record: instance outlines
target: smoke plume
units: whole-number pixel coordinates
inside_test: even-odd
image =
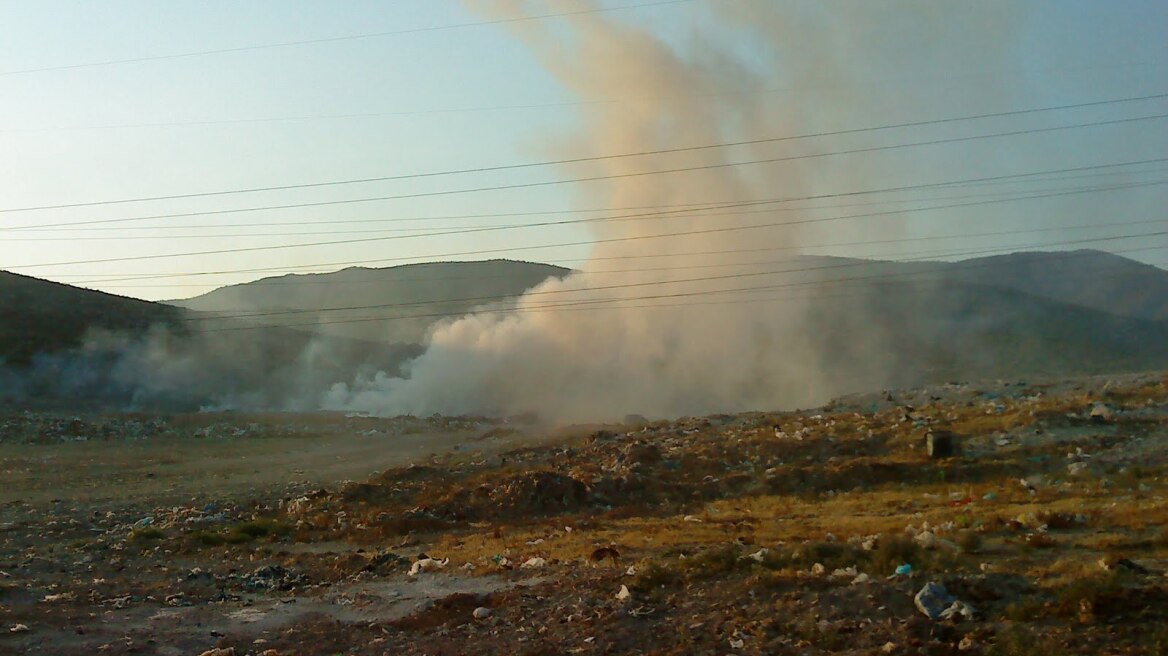
[[[660,416],[798,406],[887,380],[895,362],[883,347],[887,336],[872,318],[868,299],[824,308],[791,286],[812,279],[813,272],[768,273],[800,268],[796,250],[805,233],[797,225],[759,228],[750,226],[783,221],[788,214],[774,206],[668,214],[655,219],[597,222],[593,258],[576,276],[549,281],[521,299],[511,312],[483,312],[445,323],[431,333],[428,351],[410,364],[405,378],[382,375],[335,387],[326,404],[378,413],[535,413],[564,420],[605,419],[632,413]],[[565,87],[582,99],[634,98],[618,107],[584,105],[578,132],[553,138],[547,157],[571,157],[652,151],[811,131],[863,116],[863,99],[853,84],[856,64],[841,60],[896,34],[874,34],[874,26],[888,26],[863,3],[850,5],[844,19],[829,18],[807,4],[798,24],[770,3],[718,2],[710,32],[668,39],[604,13],[577,14],[559,21],[510,22],[510,28]],[[805,196],[845,188],[862,188],[873,175],[864,162],[722,166],[732,162],[813,153],[806,144],[770,143],[613,159],[564,167],[564,177],[631,175],[580,188],[580,203],[629,207],[724,203]],[[914,2],[900,8],[918,11],[908,33],[928,22],[930,38],[947,39],[970,25],[945,24],[930,3]],[[470,2],[489,18],[502,18],[548,11],[520,0]],[[723,28],[752,32],[755,40],[745,45],[727,42]],[[895,232],[896,223],[884,220],[847,236]],[[799,32],[829,23],[823,35],[852,41],[816,43],[815,36]],[[666,175],[636,176],[643,170],[709,167]],[[775,86],[803,90],[775,94]],[[698,231],[704,233],[667,237],[657,235]],[[771,286],[779,290],[728,291]],[[561,8],[576,10],[583,4],[575,1]]]

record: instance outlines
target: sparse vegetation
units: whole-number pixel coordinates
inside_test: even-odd
[[[1138,424],[1115,424],[1105,437],[1092,436],[1066,420],[1074,445],[1092,457],[1092,479],[1065,477],[1067,446],[1057,438],[1067,411],[1080,407],[1050,394],[999,398],[998,429],[1019,437],[1044,432],[1024,446],[999,447],[992,436],[967,440],[965,454],[938,467],[921,453],[922,429],[902,423],[899,406],[860,412],[840,404],[829,414],[746,415],[717,423],[699,418],[660,423],[633,433],[640,450],[629,450],[627,434],[567,434],[544,446],[509,449],[495,462],[473,453],[431,459],[425,466],[396,468],[334,489],[305,488],[277,499],[93,515],[51,525],[40,539],[92,561],[93,572],[75,581],[36,559],[27,560],[45,582],[34,598],[9,582],[4,590],[15,621],[47,626],[74,641],[68,614],[99,604],[105,614],[133,604],[262,610],[265,596],[321,607],[396,608],[397,599],[451,580],[491,592],[440,594],[391,624],[357,623],[324,616],[260,635],[282,653],[324,645],[337,652],[368,654],[450,645],[455,653],[467,644],[515,645],[531,625],[561,653],[577,649],[587,637],[607,636],[632,649],[720,652],[742,640],[742,652],[783,653],[811,645],[838,653],[879,653],[886,642],[950,654],[967,637],[975,654],[1098,653],[1104,644],[1117,653],[1156,654],[1168,634],[1143,628],[1168,622],[1168,597],[1154,569],[1168,554],[1165,455],[1153,450],[1139,452],[1140,472],[1127,469],[1131,445],[1158,445],[1165,435]],[[924,619],[912,601],[925,582],[943,583],[950,594],[976,609],[977,618],[954,625]],[[955,422],[985,412],[977,404],[930,402],[914,412]],[[440,559],[442,574],[421,587],[407,573],[421,554]],[[1157,385],[1123,396],[1140,407],[1168,406],[1168,393]],[[242,622],[222,643],[246,652],[256,637]],[[775,437],[774,424],[802,433],[800,441]],[[10,527],[25,519],[0,506]],[[5,546],[19,533],[0,530]],[[131,529],[147,513],[153,525]],[[470,616],[479,607],[491,610],[484,619]],[[259,601],[242,607],[243,592]]]

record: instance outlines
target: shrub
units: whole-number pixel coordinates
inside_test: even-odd
[[[128,541],[135,543],[141,543],[155,541],[165,537],[165,532],[158,528],[147,526],[148,527],[137,528],[133,529],[129,535]]]
[[[963,530],[958,537],[958,545],[963,553],[977,553],[983,548],[983,538],[978,532],[971,530]]]

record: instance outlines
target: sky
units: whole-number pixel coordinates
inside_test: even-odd
[[[180,298],[268,275],[435,260],[515,258],[582,267],[599,233],[571,220],[638,211],[614,206],[599,182],[564,182],[588,173],[571,164],[431,175],[601,155],[587,144],[589,119],[639,111],[655,91],[618,84],[571,85],[517,33],[506,3],[417,0],[322,2],[203,2],[0,0],[0,268],[150,300]],[[691,102],[723,105],[736,94],[753,99],[752,110],[772,114],[767,133],[748,133],[727,113],[726,141],[768,139],[924,122],[928,124],[774,143],[773,158],[801,158],[774,174],[798,177],[807,199],[790,208],[807,216],[904,210],[894,224],[882,220],[829,222],[800,234],[808,253],[872,257],[949,259],[1013,249],[1097,247],[1157,265],[1168,263],[1163,210],[1168,204],[1168,160],[1168,137],[1168,50],[1168,4],[1155,0],[889,3],[777,0],[532,0],[522,4],[554,35],[559,14],[592,10],[655,35],[694,61],[733,60],[741,74],[712,80]],[[388,177],[394,180],[228,194],[219,192]],[[856,194],[902,187],[915,190],[864,196],[887,204],[857,208]],[[939,123],[934,121],[1070,105],[1066,109]],[[748,25],[753,11],[776,15],[770,32]],[[668,154],[645,158],[644,171],[671,167]],[[992,182],[983,179],[1053,171],[1061,173]],[[728,148],[726,158],[749,159],[755,153]],[[616,66],[588,74],[620,79]],[[581,91],[614,89],[602,98]],[[921,188],[959,180],[962,186]],[[676,148],[712,145],[678,141]],[[751,199],[711,197],[709,203]]]

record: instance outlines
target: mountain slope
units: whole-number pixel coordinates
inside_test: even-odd
[[[830,354],[823,369],[838,372],[835,386],[852,391],[894,386],[902,387],[947,380],[1110,373],[1168,368],[1168,322],[1135,319],[1047,299],[1010,289],[978,285],[951,284],[941,289],[931,284],[869,283],[845,298],[827,298],[810,306],[808,318],[820,352]]]
[[[87,333],[94,329],[100,329],[139,335],[155,324],[178,328],[185,312],[170,306],[71,286],[0,270],[0,362],[18,366],[26,366],[36,354],[70,349],[81,345]]]
[[[350,268],[326,274],[290,274],[221,288],[200,296],[169,302],[174,305],[194,310],[226,314],[272,313],[251,321],[273,325],[294,326],[326,334],[373,341],[421,343],[429,327],[444,314],[468,312],[489,302],[512,298],[551,277],[565,277],[571,270],[551,265],[505,260],[476,262],[444,262],[413,264],[387,268]],[[355,308],[350,310],[332,310],[328,308]]]
[[[1154,320],[1168,320],[1168,271],[1109,253],[1092,250],[1081,250],[1070,252],[1028,252],[981,258],[968,261],[969,268],[953,268],[946,276],[949,280],[1012,289],[1049,299],[1129,317]]]

